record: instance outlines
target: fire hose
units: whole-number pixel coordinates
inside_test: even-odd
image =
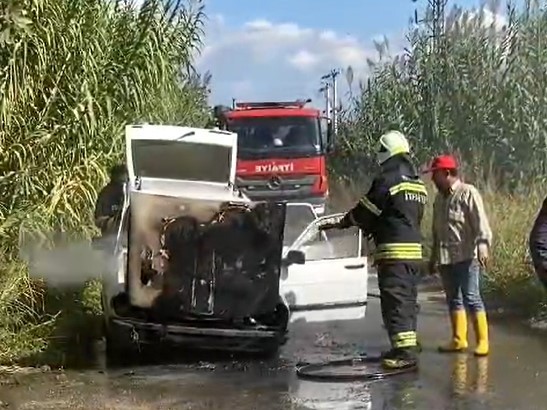
[[[296,366],[296,373],[299,378],[306,380],[322,382],[370,381],[381,380],[386,378],[418,371],[418,366],[416,365],[395,369],[383,369],[379,364],[383,356],[369,356],[365,353],[357,356],[344,359],[333,360],[314,363],[298,363]],[[379,293],[369,294],[369,297],[380,298]],[[418,350],[422,349],[418,344]],[[417,308],[419,311],[419,304]]]
[[[313,381],[336,382],[361,381],[366,380],[370,381],[379,380],[398,375],[414,372],[418,370],[417,365],[394,369],[382,369],[378,364],[381,360],[381,356],[368,356],[365,354],[357,357],[328,361],[317,363],[300,363],[296,365],[296,373],[299,378]]]

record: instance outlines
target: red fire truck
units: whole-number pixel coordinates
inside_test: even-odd
[[[318,215],[324,214],[328,188],[326,157],[332,150],[334,141],[329,120],[317,109],[305,106],[312,101],[310,99],[284,102],[234,102],[232,108],[221,106],[214,107],[214,115],[219,127],[238,134],[238,156],[236,185],[249,198],[257,200],[285,200],[289,202],[303,202],[312,204]]]

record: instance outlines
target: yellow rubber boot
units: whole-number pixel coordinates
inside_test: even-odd
[[[474,328],[477,342],[477,345],[474,353],[477,356],[487,356],[489,353],[489,337],[487,316],[485,311],[481,311],[472,313],[473,321]]]
[[[439,352],[444,353],[454,353],[461,352],[466,350],[468,346],[467,331],[467,315],[465,310],[462,309],[451,312],[450,318],[452,327],[452,340],[446,345],[438,347]]]

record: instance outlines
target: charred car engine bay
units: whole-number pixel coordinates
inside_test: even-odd
[[[211,219],[202,222],[192,213],[169,217],[156,217],[154,223],[144,224],[142,219],[131,215],[128,230],[129,247],[127,266],[127,293],[118,295],[113,301],[113,308],[122,316],[128,316],[158,323],[191,323],[198,326],[215,322],[215,326],[239,327],[286,326],[288,312],[279,297],[279,283],[286,205],[279,203],[247,203],[227,202],[219,206]]]

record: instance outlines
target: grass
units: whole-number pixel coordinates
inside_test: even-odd
[[[494,243],[491,267],[488,271],[485,283],[485,293],[492,303],[505,306],[527,315],[531,316],[544,312],[547,307],[547,295],[535,276],[528,251],[528,236],[533,222],[545,196],[545,192],[539,187],[526,195],[501,195],[494,192],[486,192],[484,198],[494,231]]]
[[[19,260],[21,232],[40,239],[42,247],[52,246],[49,236],[51,232],[67,233],[79,242],[96,234],[92,217],[97,191],[106,183],[108,167],[124,158],[124,128],[126,124],[148,122],[202,126],[208,120],[207,103],[207,80],[194,72],[192,58],[200,48],[204,15],[202,2],[195,0],[146,0],[140,9],[131,6],[132,1],[76,0],[9,0],[3,3],[0,15],[0,153],[0,271],[0,363],[42,361],[46,351],[50,356],[62,356],[61,340],[76,346],[88,331],[94,335],[96,314],[89,304],[97,305],[96,296],[89,296],[93,286],[61,292],[30,281],[26,266]],[[63,357],[53,360],[62,364]]]

